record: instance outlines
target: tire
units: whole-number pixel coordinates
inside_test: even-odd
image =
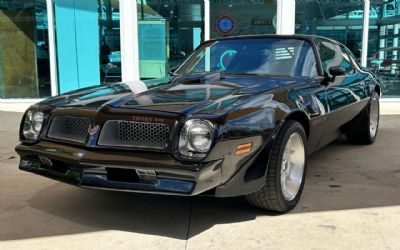
[[[366,110],[365,115],[365,119],[361,122],[360,127],[360,132],[346,134],[347,139],[350,143],[355,144],[361,144],[368,145],[374,143],[376,138],[379,126],[379,120],[380,116],[379,114],[380,110],[379,103],[379,94],[376,92],[374,92],[371,97],[368,108]]]
[[[307,163],[307,149],[306,145],[307,139],[303,126],[298,122],[293,120],[289,120],[284,123],[278,134],[276,139],[272,146],[270,159],[268,164],[266,181],[264,186],[260,190],[245,197],[248,202],[253,206],[270,211],[283,212],[289,211],[295,207],[299,200],[304,186]],[[296,183],[296,188],[292,185],[286,187],[285,181],[282,180],[290,180],[292,183]],[[286,147],[290,144],[292,146],[290,152]],[[296,164],[291,161],[296,158]],[[293,192],[288,192],[290,188]],[[292,174],[294,178],[292,179]]]

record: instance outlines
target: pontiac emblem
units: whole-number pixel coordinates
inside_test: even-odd
[[[100,128],[100,127],[101,126],[97,125],[93,127],[91,126],[93,125],[89,125],[88,132],[91,136],[92,136],[98,132]]]

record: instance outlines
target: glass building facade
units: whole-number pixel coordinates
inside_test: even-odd
[[[140,79],[147,79],[162,78],[168,75],[169,69],[178,66],[204,39],[204,6],[203,1],[199,0],[188,1],[180,0],[175,1],[139,0],[137,2],[138,34],[139,55]]]
[[[276,1],[255,1],[251,0],[235,1],[229,1],[211,0],[210,3],[211,21],[210,19],[211,30],[210,34],[211,38],[218,38],[228,36],[250,35],[261,34],[272,34],[276,33],[276,20],[277,6]]]
[[[369,25],[365,28],[363,24],[365,1],[353,0],[355,1],[313,1],[296,1],[296,11],[295,34],[315,34],[331,38],[341,42],[349,48],[357,58],[361,61],[362,52],[364,49],[368,59],[365,66],[379,74],[383,82],[383,97],[392,98],[400,98],[400,61],[398,56],[400,52],[399,42],[400,14],[400,1],[371,1],[369,11],[368,19]],[[368,34],[368,39],[364,46],[362,46],[362,39],[364,28]]]
[[[30,98],[42,98],[80,88],[112,82],[164,78],[169,74],[169,70],[180,64],[204,40],[229,36],[260,34],[305,34],[326,36],[339,41],[346,45],[360,61],[362,65],[371,69],[381,76],[383,83],[383,98],[400,98],[400,33],[400,0],[363,1],[357,0],[303,0],[299,1],[287,0],[110,0],[20,0],[16,1],[0,0],[0,100]]]
[[[38,98],[50,96],[50,78],[48,46],[48,28],[46,4],[45,0],[37,0],[33,1],[0,1],[0,98]]]

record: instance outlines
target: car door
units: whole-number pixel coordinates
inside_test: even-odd
[[[355,117],[362,109],[365,105],[367,100],[367,95],[365,82],[366,77],[356,66],[343,46],[328,40],[319,40],[321,41],[317,44],[321,60],[322,67],[325,73],[329,75],[329,70],[331,67],[340,66],[345,69],[345,74],[339,76],[331,77],[331,80],[327,81],[326,88],[327,101],[328,105],[327,126],[321,144],[327,144],[341,134],[341,126],[345,124]]]

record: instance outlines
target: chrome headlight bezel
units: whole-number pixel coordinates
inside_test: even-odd
[[[214,139],[215,127],[210,121],[201,119],[192,119],[186,121],[181,130],[179,140],[178,147],[180,154],[185,157],[196,158],[204,158],[210,150]],[[200,143],[201,139],[204,141]]]
[[[31,142],[34,142],[38,140],[43,129],[43,124],[45,119],[45,115],[43,111],[34,109],[29,109],[25,114],[23,122],[21,125],[21,136],[23,140]]]

